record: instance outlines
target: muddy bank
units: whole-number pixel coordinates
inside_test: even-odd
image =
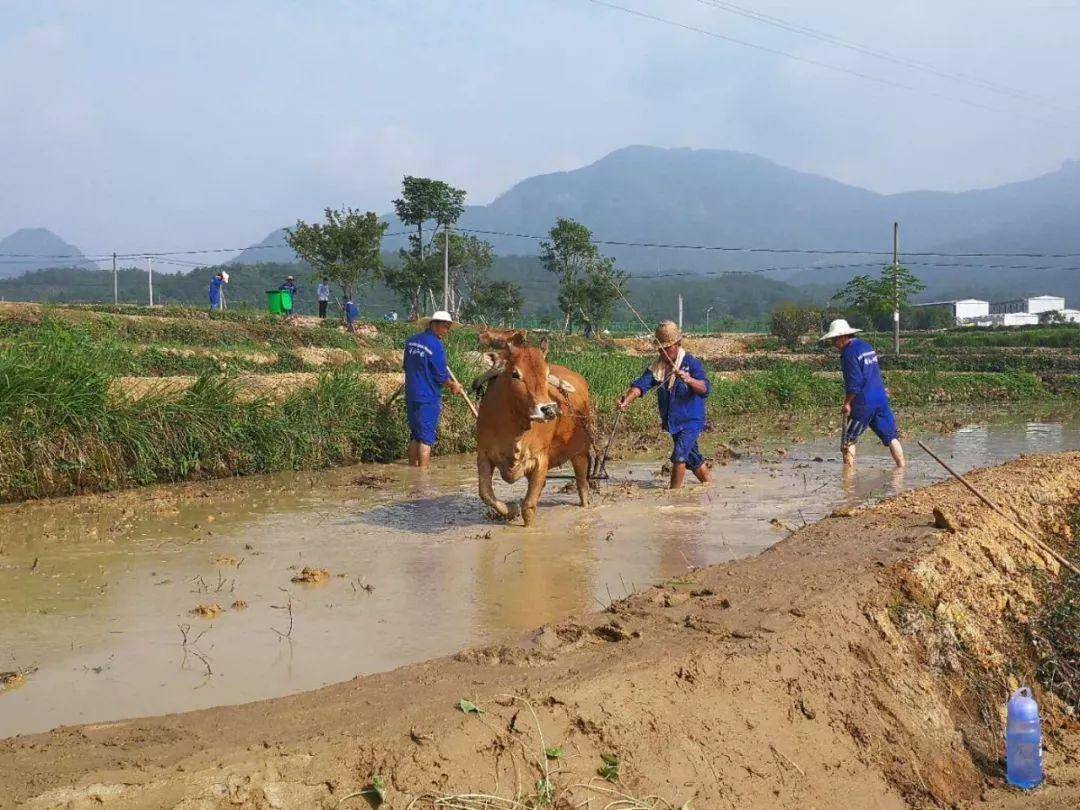
[[[1001,792],[1000,709],[1009,686],[1031,669],[1016,636],[1035,599],[1034,576],[1057,576],[1054,562],[1007,534],[1003,526],[957,485],[943,484],[811,525],[758,557],[692,572],[613,604],[609,610],[544,626],[524,644],[486,647],[303,694],[256,704],[94,726],[75,727],[0,742],[0,800],[35,807],[331,807],[380,778],[392,807],[408,807],[413,799],[477,791],[504,797],[531,796],[550,787],[561,806],[613,798],[603,790],[662,797],[675,807],[899,807],[1011,801]],[[980,487],[1046,534],[1060,532],[1065,509],[1080,495],[1080,453],[1029,458],[971,476]],[[1050,729],[1048,787],[1024,800],[1025,806],[1064,807],[1080,801],[1074,730],[1067,727],[1062,708],[1044,695]],[[484,713],[464,713],[462,697]]]

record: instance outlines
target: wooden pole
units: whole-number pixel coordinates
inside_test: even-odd
[[[1017,532],[1026,539],[1032,541],[1039,548],[1075,574],[1080,575],[1080,570],[1073,563],[1043,542],[1031,532],[1019,524],[960,474],[930,449],[921,439],[917,444],[945,469]]]
[[[467,404],[474,417],[478,419],[478,410],[468,395],[464,387],[460,386],[460,385],[452,371],[448,365],[447,369],[450,379],[456,383],[457,383],[460,388],[460,392]]]
[[[900,320],[899,259],[899,223],[894,221],[893,248],[893,293],[894,297],[893,320],[893,341],[894,355],[899,356],[900,350]]]

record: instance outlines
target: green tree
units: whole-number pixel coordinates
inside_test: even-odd
[[[511,282],[505,281],[488,282],[474,289],[462,309],[462,319],[469,321],[481,321],[487,324],[505,327],[512,327],[524,304],[524,300],[519,287]]]
[[[909,270],[902,266],[896,270],[891,266],[885,266],[877,279],[865,274],[856,276],[832,296],[832,301],[842,305],[862,323],[887,328],[891,321],[894,305],[899,303],[899,310],[908,309],[912,297],[925,289],[925,285]]]
[[[430,258],[429,242],[425,242],[424,223],[434,222],[433,235],[438,227],[450,226],[457,222],[464,210],[466,191],[450,186],[447,182],[426,178],[405,176],[402,185],[402,196],[393,202],[396,215],[404,225],[416,228],[416,233],[409,236],[409,249],[399,251],[402,259],[400,265],[390,268],[384,276],[386,284],[401,296],[414,318],[423,310],[425,292],[434,298],[434,290],[441,287],[441,271]]]
[[[809,331],[818,327],[821,320],[821,312],[815,308],[801,307],[791,302],[785,302],[778,305],[772,312],[770,322],[770,334],[778,338],[785,347],[793,351],[800,345],[802,337]]]
[[[350,208],[339,210],[325,208],[325,223],[307,223],[299,219],[294,227],[286,230],[286,241],[300,259],[312,267],[318,277],[325,277],[340,286],[345,297],[353,297],[360,285],[373,282],[381,271],[381,245],[383,234],[388,226],[373,212],[361,213]]]
[[[559,218],[549,232],[550,241],[541,242],[541,261],[544,267],[559,278],[558,306],[564,315],[566,331],[571,331],[576,317],[589,322],[597,329],[610,321],[621,286],[627,279],[627,275],[615,268],[613,259],[601,256],[588,228],[572,219]]]

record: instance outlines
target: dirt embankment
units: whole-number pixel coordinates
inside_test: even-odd
[[[602,612],[542,628],[527,643],[478,649],[307,693],[251,705],[57,731],[0,742],[0,802],[25,802],[27,807],[333,807],[364,806],[363,789],[385,784],[388,807],[433,807],[433,797],[475,792],[506,798],[551,795],[556,807],[607,806],[617,792],[643,800],[634,808],[705,808],[981,806],[1067,807],[1080,803],[1077,733],[1054,698],[1041,694],[1049,731],[1049,785],[1031,796],[1014,797],[1001,788],[1001,708],[1008,690],[1032,670],[1021,628],[1037,602],[1036,577],[1058,575],[1053,560],[1009,534],[1002,523],[955,484],[944,484],[809,526],[759,557],[706,569],[619,601]],[[971,476],[982,489],[1047,536],[1067,531],[1063,517],[1080,493],[1080,452],[1022,460]],[[507,801],[442,806],[525,808]],[[296,646],[297,657],[319,653]]]

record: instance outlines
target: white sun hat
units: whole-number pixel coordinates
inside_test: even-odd
[[[433,313],[428,322],[440,322],[453,323],[453,318],[449,312],[442,310],[438,310]]]
[[[828,331],[818,339],[824,341],[830,340],[847,335],[853,335],[862,331],[851,327],[845,319],[836,319],[830,323]]]

